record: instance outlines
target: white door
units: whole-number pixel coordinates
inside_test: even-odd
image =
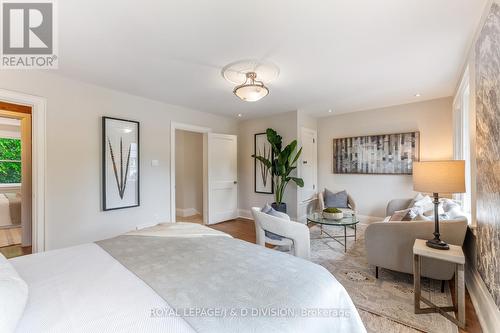
[[[212,224],[236,218],[238,205],[237,200],[238,185],[237,184],[237,136],[222,134],[208,133],[208,203],[209,209],[208,224]]]
[[[303,202],[312,199],[315,195],[317,191],[317,142],[317,132],[306,128],[301,128],[301,143],[303,148],[300,160],[299,161],[299,172],[300,176],[304,181],[304,187],[299,189],[300,192],[299,201]]]

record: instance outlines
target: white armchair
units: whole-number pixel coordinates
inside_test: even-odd
[[[355,214],[356,212],[356,205],[354,200],[351,195],[347,194],[347,200],[348,208],[338,208],[343,212],[349,214]],[[322,191],[318,193],[318,209],[319,211],[323,211],[326,207],[324,199],[324,191]]]
[[[282,213],[278,214],[282,217],[277,217],[261,212],[260,207],[252,207],[252,213],[255,222],[256,236],[256,243],[259,245],[265,246],[266,243],[274,245],[285,246],[291,246],[293,253],[293,255],[304,259],[310,259],[310,237],[309,228],[304,224],[293,221],[291,221],[287,214]],[[266,237],[265,232],[266,231],[273,233],[282,237],[282,240],[277,240]]]

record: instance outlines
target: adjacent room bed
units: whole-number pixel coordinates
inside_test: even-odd
[[[21,194],[14,192],[7,192],[5,193],[0,193],[0,227],[17,226],[21,224]]]
[[[366,332],[352,301],[343,286],[324,268],[308,261],[233,238],[226,234],[197,224],[177,223],[160,225],[98,242],[11,259],[10,263],[27,286],[27,301],[15,328],[17,332],[253,332]]]

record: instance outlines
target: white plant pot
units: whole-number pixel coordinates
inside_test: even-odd
[[[342,219],[344,215],[343,212],[337,213],[333,213],[323,212],[323,217],[327,219],[338,220]]]

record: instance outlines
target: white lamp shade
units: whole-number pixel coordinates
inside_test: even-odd
[[[431,193],[461,193],[465,192],[465,161],[461,160],[449,160],[447,161],[437,161],[415,162],[413,164],[413,182],[415,191]]]
[[[249,102],[255,102],[268,95],[269,91],[265,86],[256,84],[250,84],[246,85],[243,85],[239,86],[234,90],[234,94],[242,100]]]

